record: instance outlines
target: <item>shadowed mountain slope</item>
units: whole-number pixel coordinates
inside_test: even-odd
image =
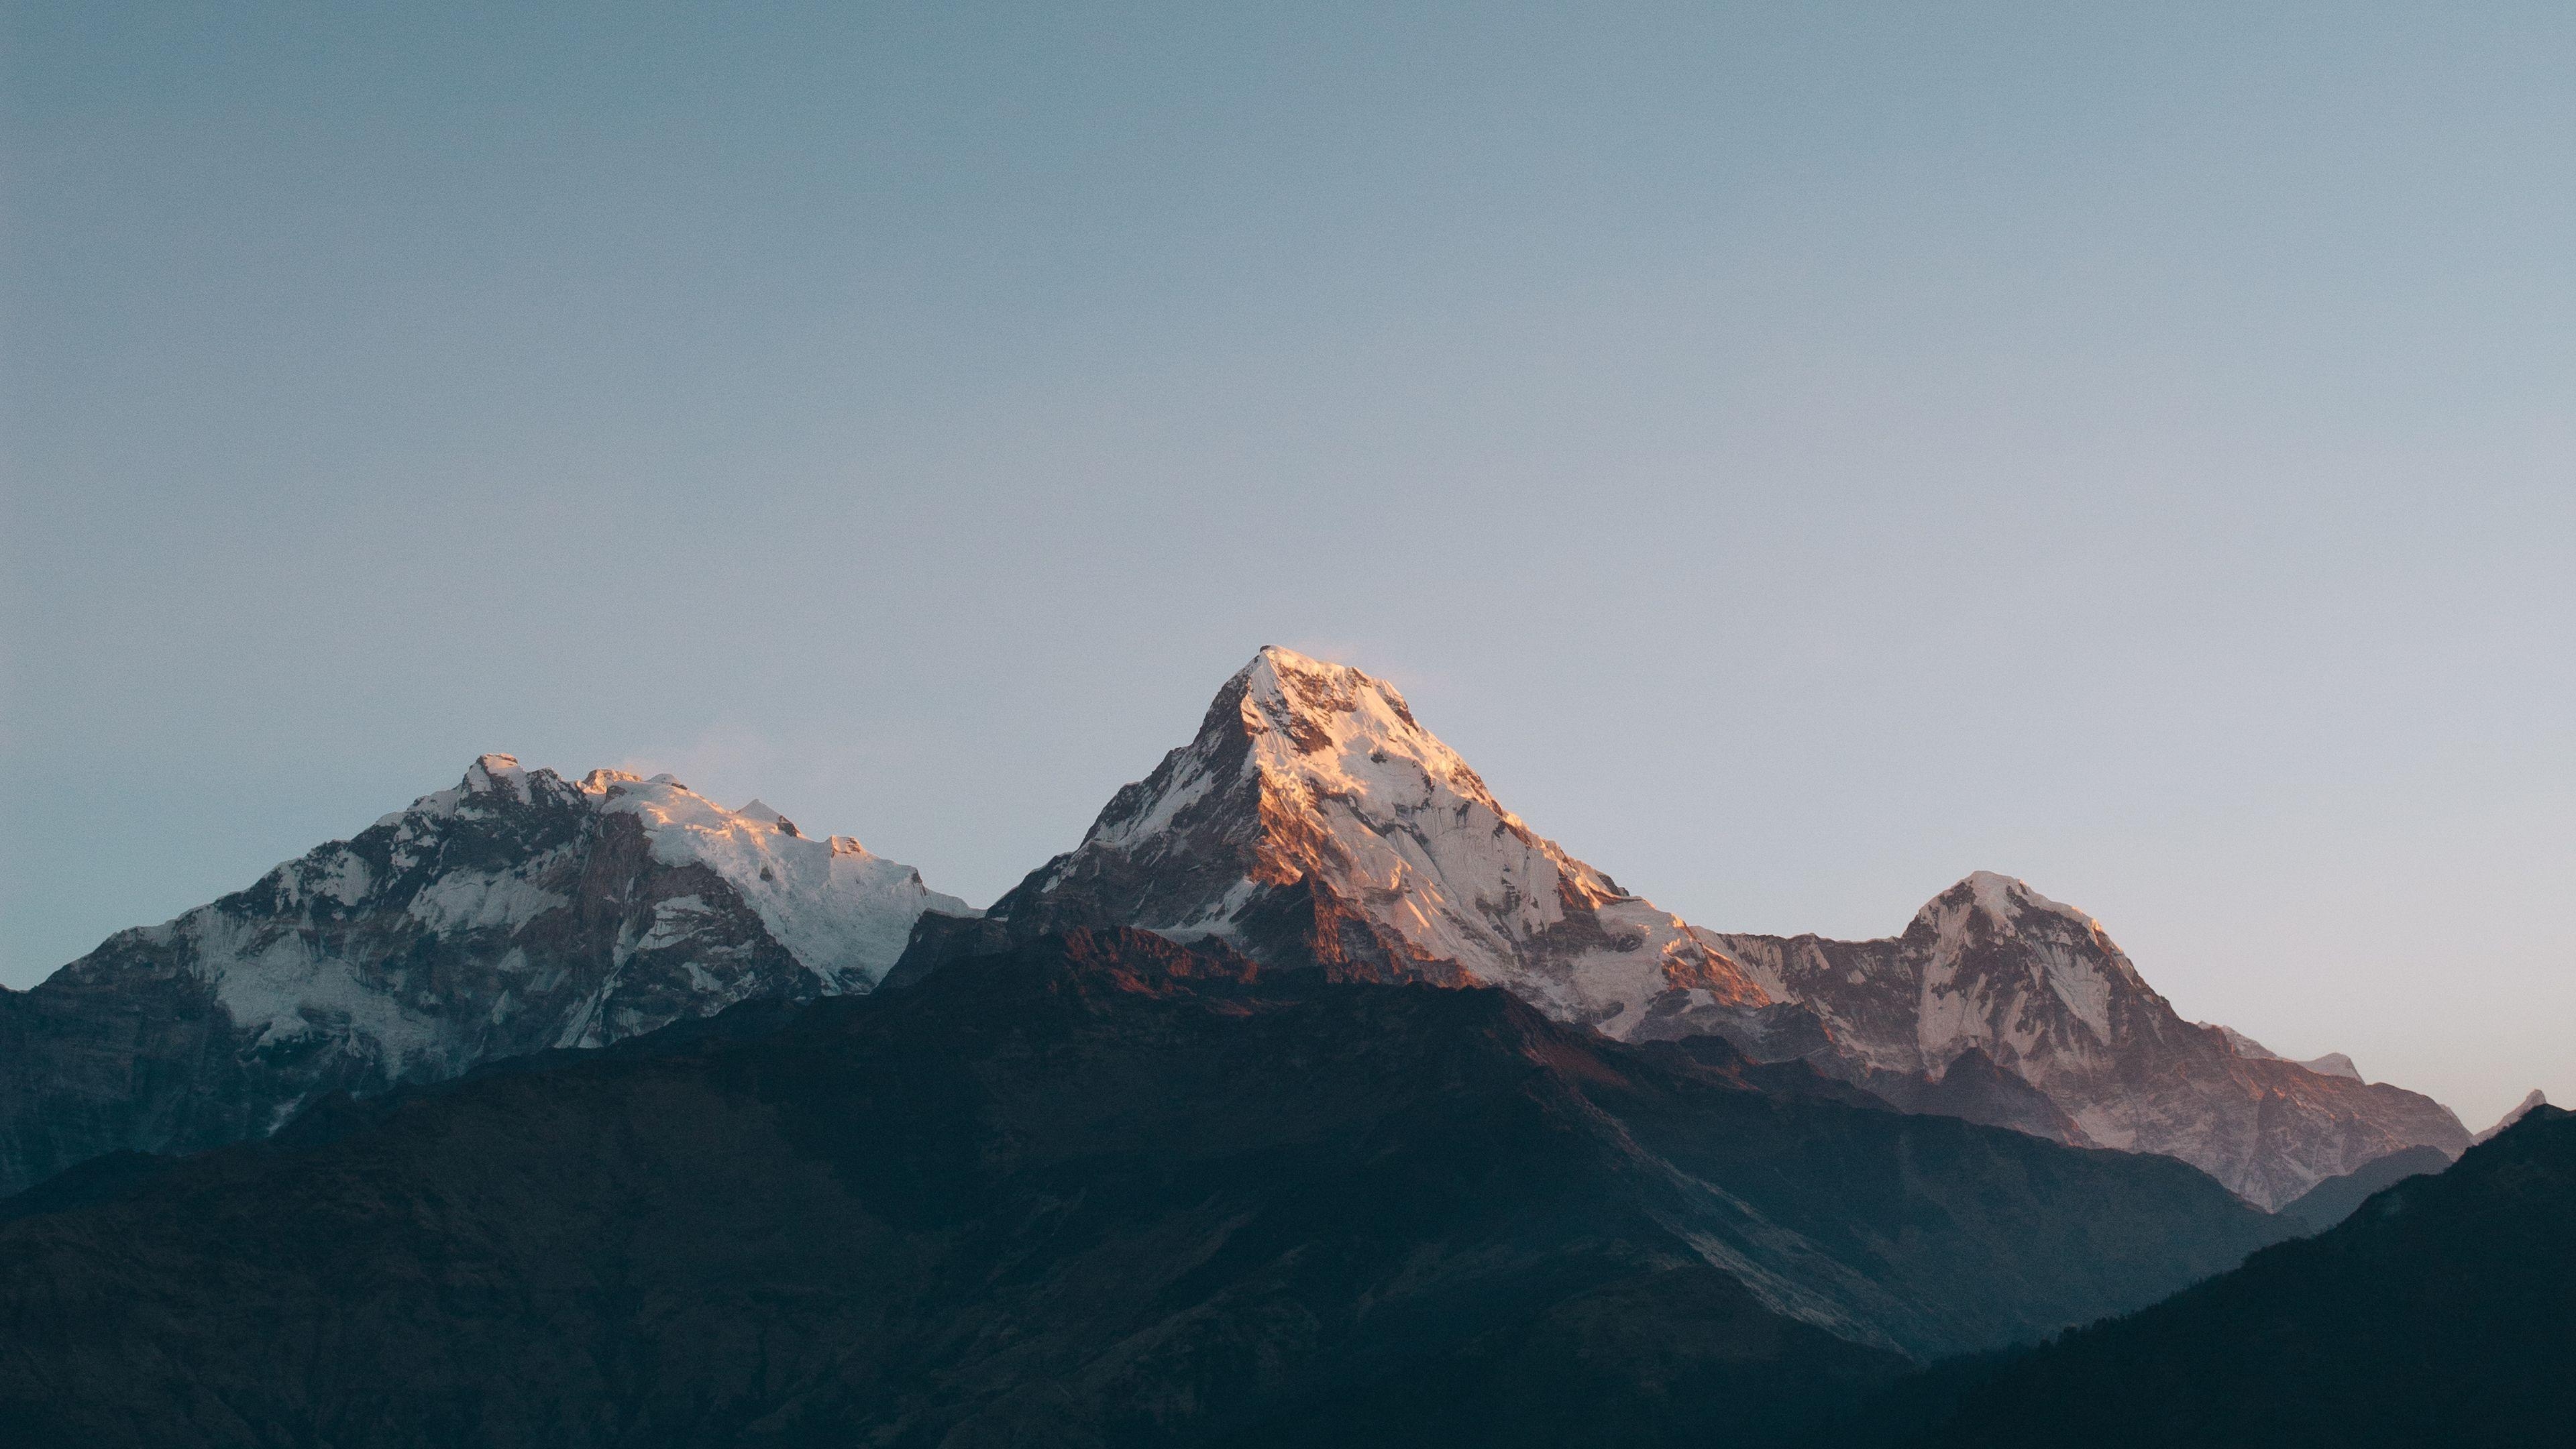
[[[2079,1332],[2004,1367],[1973,1390],[1942,1427],[1911,1442],[1927,1446],[2261,1446],[2265,1448],[2564,1444],[2576,1435],[2576,1115],[2543,1106],[2442,1173],[2403,1179],[2324,1234],[2267,1249],[2236,1270],[2140,1313]]]
[[[2475,1136],[2474,1142],[2483,1143],[2509,1129],[2537,1108],[2547,1105],[2545,1095],[2540,1089],[2535,1088],[2528,1093],[2523,1100],[2501,1117],[2497,1122]]]
[[[2343,1221],[2369,1197],[2407,1178],[2445,1171],[2452,1161],[2437,1149],[2417,1146],[2370,1161],[2352,1173],[2327,1180],[2277,1211],[2281,1216],[2299,1222],[2308,1233],[2322,1231]]]
[[[1501,992],[1331,982],[1138,933],[1073,933],[950,961],[909,986],[792,1009],[760,1004],[597,1052],[553,1053],[365,1101],[333,1098],[272,1143],[236,1146],[101,1189],[89,1203],[0,1224],[0,1433],[22,1443],[440,1445],[1324,1443],[1409,1424],[1436,1443],[1770,1442],[1920,1358],[2005,1343],[2151,1301],[2238,1260],[2278,1230],[2197,1171],[2162,1158],[2064,1148],[2013,1132],[1847,1104],[1803,1069],[1755,1066],[1718,1040],[1626,1046],[1556,1024]]]

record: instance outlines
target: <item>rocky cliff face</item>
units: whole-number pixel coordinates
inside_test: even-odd
[[[485,1060],[554,1047],[596,1046],[758,996],[795,1000],[869,989],[891,965],[923,910],[971,916],[963,901],[927,890],[912,869],[877,857],[849,838],[810,839],[764,806],[729,812],[671,780],[597,771],[577,783],[487,754],[460,781],[359,833],[282,865],[247,889],[159,926],[122,932],[28,992],[0,992],[0,1193],[111,1150],[178,1151],[266,1134],[319,1094],[449,1077]]]
[[[1394,688],[1359,671],[1271,647],[1224,685],[1193,740],[1113,798],[1079,846],[1031,875],[992,910],[1012,933],[1087,926],[1138,926],[1181,940],[1217,939],[1271,962],[1310,962],[1340,977],[1504,986],[1555,1017],[1633,1041],[1720,1034],[1763,1060],[1803,1057],[1900,1102],[2017,1127],[2062,1141],[2166,1153],[2205,1169],[2251,1200],[2271,1207],[2384,1153],[2419,1144],[2458,1153],[2468,1136],[2449,1112],[2420,1095],[2361,1082],[2346,1062],[2295,1063],[2235,1050],[2227,1032],[2185,1023],[2091,918],[1999,875],[1973,874],[1927,904],[1901,937],[1861,942],[1723,934],[1690,927],[1539,836],[1496,801],[1466,762],[1420,726]],[[1978,1053],[1945,1092],[1953,1064]]]

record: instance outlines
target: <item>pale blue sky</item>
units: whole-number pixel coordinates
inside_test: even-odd
[[[1689,919],[1718,928],[1882,934],[1970,868],[1998,868],[2096,913],[2177,1005],[2300,1055],[2336,1049],[2485,1123],[2535,1083],[2576,1101],[2576,9],[2563,5],[1417,7],[159,6],[7,7],[0,436],[5,495],[0,981],[26,985],[119,927],[167,918],[455,777],[483,749],[566,770],[639,762],[861,839],[979,902],[1076,837],[1107,795],[1188,734],[1215,685],[1267,641],[1385,673],[1532,825]]]

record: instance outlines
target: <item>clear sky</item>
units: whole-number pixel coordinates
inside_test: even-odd
[[[11,4],[0,39],[0,565],[0,980],[27,985],[117,928],[168,918],[456,777],[485,749],[568,771],[638,763],[860,839],[979,903],[1076,838],[1108,794],[1188,736],[1214,687],[1268,641],[1384,673],[1532,825],[1690,920],[1716,928],[1882,935],[1971,868],[2003,869],[2098,915],[2181,1011],[2436,1094],[2481,1127],[2535,1084],[2576,1102],[2576,15],[2568,4],[1233,7]]]

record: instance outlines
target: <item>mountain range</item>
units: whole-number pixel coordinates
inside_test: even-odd
[[[2478,1139],[2430,1099],[2179,1016],[2093,918],[2004,875],[1972,872],[1879,941],[1716,932],[1666,913],[1523,824],[1383,680],[1273,648],[1226,681],[1192,738],[1111,799],[1085,836],[980,913],[847,837],[815,838],[758,801],[728,810],[671,779],[597,770],[576,781],[487,754],[445,789],[162,926],[123,932],[29,991],[0,993],[1,1442],[39,1444],[1186,1446],[2432,1442],[2568,1422],[2539,1380],[2567,1344],[2568,1116],[2533,1098]],[[2411,1333],[2435,1345],[2421,1367],[2384,1359]]]
[[[1892,1105],[2012,1127],[2068,1144],[2160,1153],[2191,1163],[2266,1209],[2396,1151],[2423,1146],[2456,1157],[2470,1133],[2428,1097],[2361,1079],[2346,1057],[2287,1062],[2228,1029],[2186,1023],[2091,918],[2004,876],[1977,872],[1933,898],[1898,936],[1862,942],[1718,932],[1681,921],[1531,830],[1415,718],[1399,691],[1359,670],[1268,647],[1221,687],[1194,737],[1110,800],[1083,839],[979,914],[846,837],[811,838],[758,802],[730,811],[665,777],[594,771],[576,783],[487,754],[459,782],[165,925],[121,933],[29,991],[0,993],[0,1193],[109,1151],[178,1152],[266,1135],[330,1091],[377,1092],[539,1049],[603,1045],[752,999],[794,1002],[873,989],[900,960],[1078,928],[1140,928],[1181,943],[1218,942],[1266,965],[1314,965],[1336,980],[1500,986],[1556,1020],[1629,1042],[1717,1035],[1757,1062],[1803,1061]]]
[[[1625,1040],[1720,1035],[1757,1060],[1804,1060],[1891,1103],[2089,1145],[2172,1154],[2267,1208],[2408,1146],[2459,1155],[2469,1131],[2430,1097],[2363,1080],[2346,1057],[2287,1063],[2235,1031],[2184,1022],[2090,916],[1986,870],[1959,880],[1890,939],[1847,941],[1706,931],[1656,907],[1529,828],[1377,677],[1270,646],[1225,683],[1191,740],[1110,800],[1081,842],[996,901],[979,939],[1112,925],[1230,946],[1269,964],[1315,964],[1334,978],[1501,986],[1554,1017]],[[727,811],[667,777],[593,770],[577,782],[485,754],[458,783],[164,926],[120,933],[27,993],[0,993],[0,1188],[18,1190],[101,1152],[187,1150],[269,1133],[327,1090],[376,1091],[545,1047],[594,1047],[747,1000],[801,1000],[871,989],[898,961],[923,914],[937,942],[977,913],[842,834],[818,842],[758,802]]]

